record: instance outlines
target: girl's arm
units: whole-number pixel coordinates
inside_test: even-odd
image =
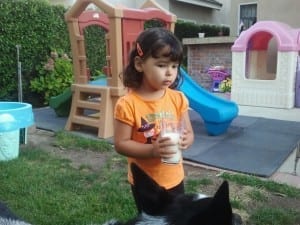
[[[118,153],[128,157],[139,158],[149,158],[164,157],[169,158],[167,157],[172,157],[173,152],[165,148],[171,144],[173,144],[168,137],[163,137],[165,138],[160,137],[152,140],[152,144],[146,144],[137,142],[131,139],[132,131],[132,127],[127,124],[115,119],[114,122],[114,139],[115,149]]]
[[[140,158],[146,158],[153,157],[153,145],[151,144],[145,144],[141,143],[131,140],[132,131],[132,127],[127,124],[115,119],[114,122],[114,140],[115,148],[118,153],[129,157]]]

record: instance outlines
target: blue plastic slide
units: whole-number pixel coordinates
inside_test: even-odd
[[[183,82],[178,89],[185,94],[189,101],[190,107],[198,113],[202,118],[204,122],[207,131],[209,135],[219,135],[225,132],[228,128],[233,119],[238,116],[238,108],[237,104],[231,101],[222,98],[212,94],[203,88],[198,85],[187,73],[183,68],[180,68],[180,71],[183,77]]]

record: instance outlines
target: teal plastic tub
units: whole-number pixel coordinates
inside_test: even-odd
[[[34,119],[31,104],[26,103],[14,102],[0,102],[0,161],[5,161],[13,159],[19,156],[19,147],[20,129],[25,128],[30,126],[34,123]]]

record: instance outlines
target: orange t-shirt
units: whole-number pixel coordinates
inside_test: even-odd
[[[188,110],[188,101],[182,92],[167,88],[165,94],[159,99],[154,101],[150,100],[146,100],[139,96],[134,92],[132,91],[118,100],[115,109],[114,118],[129,125],[133,128],[132,135],[132,140],[142,143],[151,143],[151,139],[159,134],[160,130],[160,120],[164,117],[172,118],[179,120],[183,114]],[[159,184],[167,189],[174,187],[184,180],[184,173],[182,161],[178,164],[170,164],[162,163],[160,158],[140,159],[128,157],[128,165],[134,162]],[[128,179],[131,184],[133,184],[133,179],[129,166],[128,171]]]

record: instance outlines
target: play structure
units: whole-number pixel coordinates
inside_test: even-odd
[[[65,130],[75,130],[84,127],[92,127],[98,129],[98,137],[103,138],[107,138],[113,136],[113,109],[118,98],[126,93],[126,89],[122,85],[120,77],[124,67],[127,63],[127,57],[134,42],[138,35],[144,28],[144,22],[151,20],[159,20],[164,24],[165,28],[174,31],[176,16],[161,8],[155,1],[151,0],[146,1],[140,9],[131,9],[124,7],[116,7],[104,1],[98,0],[77,0],[75,4],[66,12],[65,17],[69,29],[73,59],[74,83],[71,88],[72,96],[72,101],[71,108]],[[205,91],[189,78],[188,74],[182,70],[185,79],[180,89],[186,94],[191,103],[191,107],[195,109],[201,116],[205,123],[208,133],[212,135],[218,135],[225,132],[231,122],[237,115],[238,109],[236,104],[219,98]],[[107,64],[104,69],[106,76],[106,80],[89,82],[86,53],[85,52],[84,28],[91,25],[97,25],[103,28],[106,32],[106,56]],[[85,10],[89,4],[93,4],[102,11]]]
[[[237,39],[232,47],[232,87],[231,98],[239,104],[244,105],[280,108],[292,108],[296,106],[295,101],[300,95],[300,85],[295,82],[299,80],[300,73],[296,73],[297,65],[297,60],[300,48],[300,29],[294,29],[283,23],[274,21],[259,21],[242,33]]]
[[[65,19],[68,25],[72,51],[73,61],[74,83],[71,88],[72,92],[72,102],[71,109],[65,129],[70,130],[80,129],[83,126],[93,127],[98,129],[98,137],[105,138],[113,136],[113,108],[118,98],[126,92],[119,77],[123,70],[124,66],[127,62],[127,56],[137,36],[144,28],[144,22],[153,19],[163,21],[167,29],[174,30],[174,26],[176,19],[174,15],[165,11],[157,4],[153,1],[149,1],[145,2],[141,9],[131,9],[119,6],[119,7],[114,6],[107,2],[99,0],[79,0],[65,13]],[[83,31],[85,27],[90,25],[98,25],[107,30],[106,39],[106,55],[107,65],[105,70],[107,77],[107,86],[102,86],[89,84],[88,72]],[[84,11],[90,3],[102,10],[100,11]],[[96,116],[88,114],[88,110],[96,111]],[[98,101],[91,101],[90,96],[97,96]]]

